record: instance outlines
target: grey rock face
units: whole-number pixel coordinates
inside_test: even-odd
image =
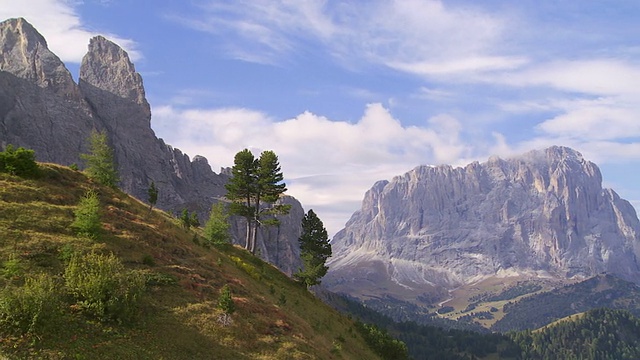
[[[28,80],[43,88],[49,88],[59,94],[71,97],[77,97],[77,87],[73,80],[71,75],[59,58],[48,49],[45,39],[26,21],[21,19],[10,19],[0,23],[0,41],[2,48],[0,55],[0,70],[11,73],[20,78]]]
[[[633,207],[610,189],[603,189],[601,174],[597,166],[583,158],[580,153],[566,147],[552,147],[545,150],[533,151],[511,159],[490,158],[486,163],[472,163],[463,168],[420,166],[390,181],[377,182],[366,194],[361,207],[332,241],[334,255],[330,260],[330,270],[326,283],[341,291],[358,288],[358,275],[374,279],[380,284],[395,284],[416,293],[431,287],[453,288],[492,277],[526,275],[553,277],[559,279],[584,278],[603,272],[613,273],[630,280],[638,281],[640,248],[640,224]],[[367,291],[383,293],[387,290],[369,284]]]
[[[80,71],[80,84],[86,84],[110,93],[123,99],[129,100],[149,110],[149,105],[146,100],[142,77],[136,72],[133,64],[130,60],[128,55],[124,50],[114,43],[101,36],[96,36],[90,40],[88,52],[83,59]]]
[[[196,156],[191,160],[187,155],[158,139],[150,126],[151,113],[140,74],[136,72],[126,52],[115,44],[101,36],[91,39],[88,52],[81,63],[79,85],[75,84],[69,72],[59,58],[49,51],[43,37],[24,19],[11,19],[0,23],[0,145],[3,149],[8,144],[35,149],[37,160],[68,165],[75,163],[83,165],[79,155],[87,151],[87,140],[92,130],[105,131],[113,148],[121,180],[120,188],[130,194],[146,202],[148,185],[154,180],[159,190],[158,207],[174,213],[186,208],[199,214],[201,222],[205,222],[212,204],[222,198],[226,192],[224,185],[230,177],[226,174],[215,174],[204,157]],[[293,209],[291,215],[281,218],[283,223],[277,236],[259,238],[263,259],[276,259],[277,244],[283,249],[277,262],[286,273],[296,269],[299,263],[295,250],[300,233],[299,224],[303,216],[301,204],[292,199]],[[233,237],[238,243],[244,236],[236,233]]]

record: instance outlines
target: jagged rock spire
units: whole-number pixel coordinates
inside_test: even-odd
[[[79,93],[69,71],[58,57],[48,49],[47,43],[43,36],[28,22],[22,18],[15,18],[0,22],[0,69],[21,78],[35,82],[38,86],[51,89],[56,93],[67,96],[74,96]]]
[[[79,75],[81,87],[84,86],[83,82],[97,88],[111,93],[118,96],[132,101],[149,108],[145,95],[145,92],[141,75],[137,72],[126,51],[116,44],[108,40],[102,36],[96,36],[90,40],[88,52],[83,58]]]

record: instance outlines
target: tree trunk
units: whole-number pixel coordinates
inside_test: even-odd
[[[252,239],[251,232],[252,229],[251,224],[251,220],[249,219],[247,219],[247,226],[245,242],[245,249],[249,250],[250,249],[251,237]]]
[[[259,227],[259,223],[256,222],[255,228],[253,229],[251,247],[251,253],[255,255],[255,251],[257,239],[257,234]]]

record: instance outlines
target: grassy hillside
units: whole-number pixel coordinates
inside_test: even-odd
[[[4,324],[12,324],[6,310],[35,314],[23,322],[1,328],[0,354],[10,358],[89,359],[373,359],[378,358],[367,346],[353,322],[330,308],[270,265],[240,249],[230,246],[221,249],[208,247],[196,231],[182,229],[174,218],[160,211],[150,211],[146,205],[119,191],[92,184],[83,174],[60,166],[42,164],[44,176],[39,179],[29,180],[0,173],[0,316]],[[129,299],[134,311],[127,317],[91,316],[90,306],[69,288],[69,265],[78,259],[86,259],[89,253],[104,259],[112,253],[124,267],[118,271],[128,279],[143,279],[146,286],[138,303],[135,294],[105,294],[115,300]],[[79,200],[91,188],[96,191],[100,200],[101,228],[99,235],[93,238],[78,236],[72,225]],[[220,290],[225,284],[230,287],[235,308],[228,326],[221,323],[223,311],[217,307]]]
[[[510,301],[503,306],[504,316],[492,326],[492,330],[504,332],[516,330],[536,329],[562,318],[575,314],[587,311],[591,309],[605,307],[615,309],[625,309],[637,316],[640,315],[640,289],[637,285],[612,276],[603,274],[578,283],[566,286],[546,292],[524,297],[516,301]]]

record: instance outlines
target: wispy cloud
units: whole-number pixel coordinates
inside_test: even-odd
[[[133,40],[123,38],[111,33],[91,30],[83,24],[76,10],[76,6],[82,6],[81,2],[77,2],[61,0],[31,0],[27,1],[5,0],[0,0],[0,19],[23,17],[30,23],[47,39],[49,48],[65,62],[80,63],[82,58],[86,53],[90,37],[100,34],[105,36],[125,49],[133,61],[139,60],[142,56],[141,52],[137,50],[137,45]]]
[[[335,4],[324,1],[245,1],[227,2],[211,1],[206,3],[198,15],[173,16],[173,19],[195,29],[208,32],[214,35],[227,37],[223,45],[234,58],[263,63],[287,62],[287,58],[310,46],[319,46],[339,60],[351,64],[364,61],[387,66],[402,71],[424,75],[445,75],[462,72],[491,71],[518,66],[527,61],[521,56],[512,56],[508,54],[494,54],[496,44],[501,42],[505,29],[505,20],[480,9],[468,6],[456,7],[437,0],[377,1],[370,2],[365,5],[356,2]]]

